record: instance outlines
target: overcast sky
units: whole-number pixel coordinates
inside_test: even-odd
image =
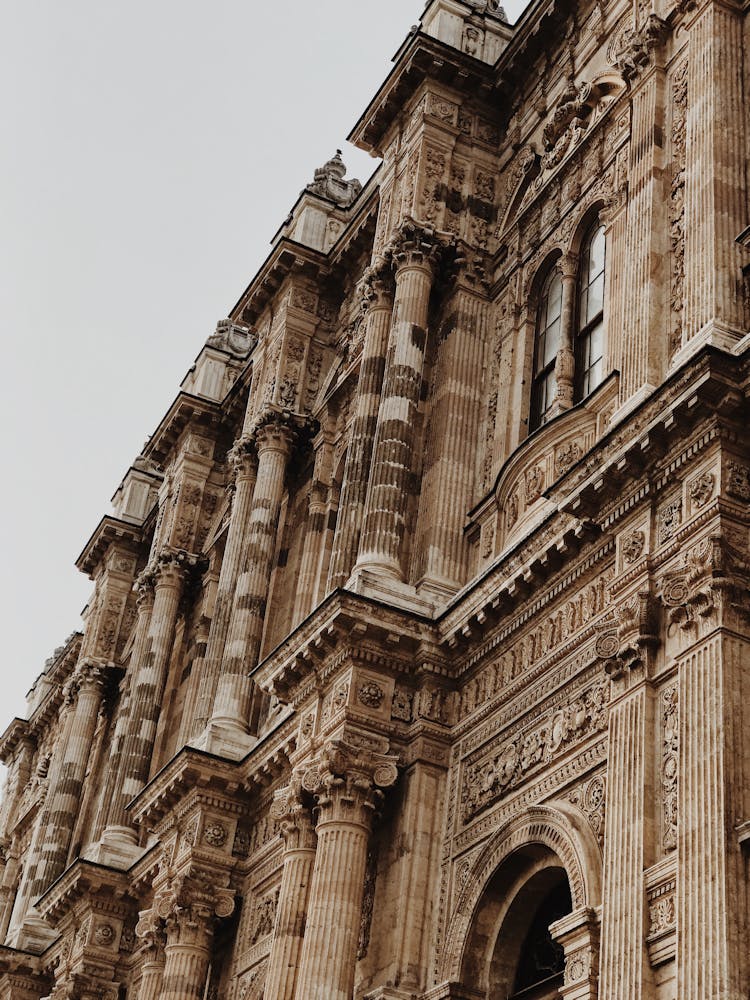
[[[351,174],[365,181],[377,163],[343,140],[388,72],[391,57],[423,9],[423,0],[289,0],[285,3],[243,0],[8,0],[0,40],[0,80],[5,122],[0,155],[0,320],[2,335],[0,414],[3,480],[0,513],[4,535],[0,614],[3,635],[0,733],[14,714],[25,715],[24,696],[48,656],[75,629],[92,585],[72,566],[127,468],[172,401],[182,378],[217,321],[226,314],[269,251],[268,243],[313,171],[341,147]],[[523,4],[505,7],[514,18]]]

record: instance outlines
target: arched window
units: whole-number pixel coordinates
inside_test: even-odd
[[[543,425],[550,417],[557,393],[555,366],[561,338],[562,286],[561,276],[556,268],[552,268],[546,278],[540,296],[535,338],[533,380],[529,429],[532,431]]]
[[[597,221],[587,232],[582,243],[578,281],[578,297],[576,319],[575,352],[576,358],[575,401],[579,402],[591,393],[603,380],[604,325],[603,314],[605,271],[605,228]]]

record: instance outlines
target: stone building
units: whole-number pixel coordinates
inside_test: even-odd
[[[747,888],[750,841],[750,490],[747,200],[749,7],[738,0],[536,0],[513,29],[492,0],[431,0],[350,138],[382,161],[365,187],[349,179],[338,153],[301,193],[261,269],[207,342],[77,561],[94,585],[84,624],[50,659],[30,694],[29,719],[12,721],[0,741],[8,778],[0,816],[0,1000],[208,1000],[413,1000],[543,1000],[739,1000],[750,995]]]

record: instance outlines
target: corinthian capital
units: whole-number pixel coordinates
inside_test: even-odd
[[[427,268],[434,275],[449,249],[453,249],[449,238],[443,240],[436,231],[422,225],[408,217],[394,235],[384,254],[386,260],[392,261],[397,278],[400,271],[410,268]]]
[[[77,664],[73,679],[79,690],[94,689],[101,693],[108,678],[116,667],[113,662],[87,657]]]
[[[393,277],[389,264],[381,258],[365,270],[362,287],[363,311],[384,308],[391,308],[393,303],[394,289]]]
[[[629,82],[634,80],[651,64],[652,54],[657,48],[663,44],[669,29],[667,23],[652,12],[641,27],[628,29],[619,35],[619,43],[615,52],[614,63],[624,79]]]
[[[201,558],[182,549],[165,548],[160,552],[152,569],[155,587],[166,586],[181,587],[189,576],[201,567]]]
[[[280,833],[287,851],[296,850],[311,849],[315,847],[316,837],[310,809],[303,800],[302,785],[302,776],[296,773],[288,786],[276,792],[270,811],[271,818],[280,824]]]
[[[315,797],[319,813],[319,822],[324,819],[358,823],[369,828],[387,789],[394,785],[398,777],[397,757],[364,748],[351,746],[342,740],[331,740],[323,747],[319,760],[304,772],[301,783],[303,789]]]
[[[181,943],[195,943],[206,936],[212,934],[216,920],[230,916],[235,908],[234,893],[229,889],[220,886],[221,872],[196,870],[187,875],[178,876],[158,892],[154,900],[153,913],[163,924],[169,939]]]

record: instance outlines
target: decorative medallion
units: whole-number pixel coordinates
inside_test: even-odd
[[[706,472],[691,482],[689,489],[690,498],[695,507],[700,508],[704,506],[712,496],[714,492],[715,480],[714,474],[710,472]]]
[[[358,698],[361,703],[369,708],[376,710],[380,708],[385,697],[385,693],[379,685],[372,681],[370,681],[361,685],[358,691]]]
[[[203,838],[208,845],[217,849],[223,847],[227,840],[228,832],[226,828],[221,824],[217,822],[209,822],[205,828]]]
[[[634,563],[642,554],[644,549],[646,538],[645,533],[640,530],[636,530],[627,535],[623,540],[621,550],[625,563],[630,564]]]

